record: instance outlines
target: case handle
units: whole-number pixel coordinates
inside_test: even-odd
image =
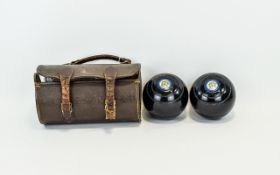
[[[92,61],[99,60],[111,60],[120,62],[122,64],[131,64],[131,60],[126,58],[122,58],[117,56],[111,55],[104,54],[100,55],[97,55],[84,58],[76,60],[77,61],[72,61],[72,62],[65,65],[77,65],[85,63]]]

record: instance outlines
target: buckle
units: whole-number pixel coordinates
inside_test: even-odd
[[[61,109],[63,114],[65,114],[66,111],[64,111],[64,109],[67,109],[67,112],[69,112],[71,114],[73,112],[73,109],[72,109],[72,103],[61,103]],[[66,107],[66,108],[65,108]],[[68,108],[68,109],[67,109]]]
[[[110,102],[107,100],[105,100],[105,105],[106,119],[109,120],[115,120],[115,113],[116,105],[116,101],[114,100],[111,102]]]

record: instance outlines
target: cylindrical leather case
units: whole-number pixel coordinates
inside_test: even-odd
[[[42,124],[55,124],[78,123],[95,123],[118,122],[141,122],[141,88],[142,84],[141,77],[141,64],[131,64],[131,60],[111,55],[97,55],[82,59],[63,65],[48,65],[38,66],[37,71],[34,75],[37,111],[39,120]],[[82,64],[90,61],[99,60],[102,59],[108,59],[120,62],[120,64]]]

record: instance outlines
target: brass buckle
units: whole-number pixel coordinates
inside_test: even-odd
[[[113,105],[109,104],[108,100],[105,100],[105,104],[106,118],[108,120],[115,120],[115,118],[112,118],[111,115],[113,115],[115,113],[116,105],[116,100],[113,100],[113,104],[111,104]],[[109,113],[109,117],[108,115]]]
[[[63,115],[65,113],[64,110],[64,106],[68,105],[67,106],[70,114],[73,112],[72,103],[61,103],[61,108]]]

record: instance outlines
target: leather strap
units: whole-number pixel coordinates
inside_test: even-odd
[[[116,108],[115,91],[115,81],[117,74],[117,73],[116,69],[112,67],[108,67],[105,71],[106,89],[105,109],[106,115],[106,120],[115,120],[116,118]]]
[[[126,58],[122,58],[117,56],[104,54],[102,55],[97,55],[84,58],[76,60],[77,61],[72,61],[72,62],[65,65],[77,65],[92,61],[99,60],[111,60],[120,62],[122,64],[131,64],[131,60]]]
[[[69,122],[71,121],[72,115],[72,105],[70,95],[70,84],[71,78],[73,74],[73,70],[69,69],[65,69],[60,75],[61,91],[62,96],[61,97],[61,108],[63,119]]]

